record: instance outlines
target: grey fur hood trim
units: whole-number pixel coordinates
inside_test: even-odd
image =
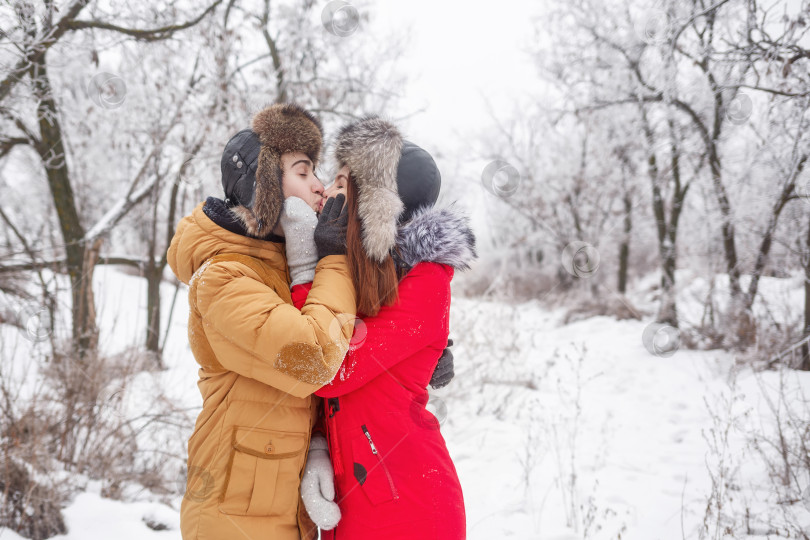
[[[448,265],[459,270],[469,269],[470,263],[477,258],[475,246],[475,237],[470,227],[468,217],[456,205],[443,208],[427,207],[417,210],[411,220],[399,228],[397,240],[400,259],[411,268],[420,262],[435,262]]]
[[[401,134],[394,125],[377,117],[371,116],[343,127],[337,138],[335,157],[340,166],[348,165],[353,179],[358,189],[358,212],[362,225],[362,244],[369,258],[382,263],[395,245],[397,234],[397,220],[404,208],[397,191],[397,170],[403,142]]]

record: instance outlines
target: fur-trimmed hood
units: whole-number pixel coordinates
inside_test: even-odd
[[[413,218],[398,229],[397,244],[400,260],[411,268],[421,262],[434,262],[448,265],[458,270],[466,270],[477,257],[474,234],[469,225],[469,219],[463,211],[454,205],[444,208],[426,207],[415,212]]]

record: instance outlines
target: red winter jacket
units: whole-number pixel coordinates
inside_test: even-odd
[[[449,331],[450,283],[454,270],[447,265],[425,262],[414,267],[400,283],[398,304],[381,309],[377,316],[357,321],[350,351],[334,380],[315,394],[325,398],[326,425],[336,483],[336,499],[343,515],[336,529],[322,532],[322,538],[339,540],[388,539],[452,540],[465,538],[465,514],[461,487],[436,419],[425,407],[428,400],[427,386],[439,357],[447,343]],[[293,291],[294,301],[305,298],[305,287]]]

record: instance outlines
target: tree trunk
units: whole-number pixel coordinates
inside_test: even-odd
[[[803,257],[804,277],[804,328],[803,337],[810,335],[810,223],[808,223],[807,235],[805,249],[805,256]],[[806,343],[801,348],[801,353],[802,361],[798,369],[805,371],[810,371],[810,351]]]
[[[147,289],[147,326],[146,347],[149,352],[153,353],[159,366],[163,363],[160,361],[161,354],[160,340],[161,318],[161,308],[160,287],[162,279],[162,274],[161,269],[154,264],[154,258],[147,265],[146,271]]]
[[[678,328],[678,322],[675,283],[675,272],[676,260],[674,247],[667,247],[663,249],[667,252],[662,261],[661,296],[656,321],[660,323]]]
[[[807,160],[808,156],[804,155],[798,160],[797,165],[786,180],[779,197],[776,202],[772,210],[767,227],[762,237],[754,268],[746,297],[746,309],[751,310],[753,304],[756,298],[758,289],[758,285],[768,261],[770,251],[780,215],[786,205],[795,196],[796,179],[801,173]]]
[[[152,224],[148,246],[148,259],[145,271],[147,282],[147,327],[146,344],[147,350],[153,354],[158,368],[162,369],[165,367],[162,361],[162,344],[160,339],[161,321],[161,286],[163,273],[168,263],[167,252],[175,231],[175,224],[181,180],[189,164],[188,161],[182,164],[174,180],[170,194],[168,215],[166,216],[165,243],[161,256],[157,259],[158,234],[157,236],[159,190],[156,189],[152,205]],[[190,153],[194,155],[199,152],[203,142],[202,138],[193,145]],[[211,107],[212,114],[216,104]],[[168,318],[171,319],[171,311]]]
[[[626,191],[623,198],[624,208],[624,230],[619,252],[618,290],[619,293],[623,295],[626,293],[630,245],[630,239],[632,228],[632,202],[630,194]]]
[[[95,348],[97,337],[95,317],[92,276],[100,245],[96,245],[88,252],[83,240],[85,233],[80,221],[70,180],[59,116],[48,76],[44,57],[31,66],[31,75],[39,100],[37,113],[41,138],[37,149],[44,165],[48,183],[57,215],[65,248],[67,263],[67,269],[71,284],[72,306],[72,329],[73,347],[78,357],[83,357]]]
[[[649,179],[651,184],[653,211],[655,219],[661,268],[661,296],[655,322],[675,327],[679,326],[677,311],[675,280],[677,257],[676,243],[679,220],[685,199],[690,184],[683,185],[681,181],[680,168],[680,149],[675,140],[676,135],[673,123],[669,121],[671,142],[670,146],[671,158],[672,189],[673,195],[670,215],[668,220],[665,202],[660,183],[662,181],[654,149],[654,134],[643,109],[641,113],[646,140],[650,149],[647,162]]]

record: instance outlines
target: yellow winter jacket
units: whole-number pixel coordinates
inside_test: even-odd
[[[310,537],[314,531],[300,501],[299,487],[316,412],[314,392],[333,378],[347,350],[354,320],[356,300],[345,256],[326,256],[318,263],[313,287],[301,312],[291,304],[288,272],[282,244],[248,238],[221,228],[205,215],[202,204],[180,222],[168,252],[168,261],[177,278],[189,285],[189,312],[188,329],[190,347],[200,367],[198,384],[204,403],[188,445],[188,485],[181,507],[181,532],[184,540],[224,540],[251,539],[294,540]]]

